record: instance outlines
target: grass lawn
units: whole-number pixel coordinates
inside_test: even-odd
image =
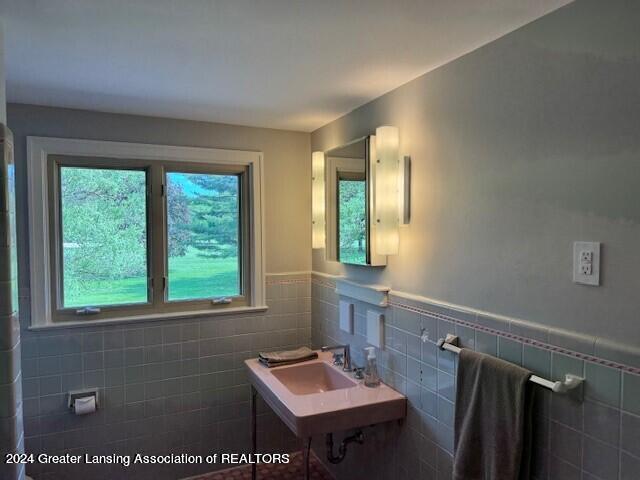
[[[200,256],[196,249],[189,249],[185,256],[169,258],[168,296],[170,300],[198,299],[232,295],[238,295],[238,262],[236,257],[212,259]],[[147,301],[147,283],[145,277],[136,277],[119,280],[101,281],[81,281],[77,282],[78,287],[72,289],[65,285],[65,307],[93,306],[136,303],[143,303]]]

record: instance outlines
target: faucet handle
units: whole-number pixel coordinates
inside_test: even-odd
[[[344,355],[341,353],[333,353],[333,365],[338,366],[343,366],[344,364],[344,360],[343,362]]]
[[[354,366],[353,372],[354,378],[359,379],[364,379],[364,367],[360,367]]]

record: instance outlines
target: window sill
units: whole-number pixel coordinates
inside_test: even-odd
[[[260,313],[268,310],[268,306],[251,306],[228,308],[216,310],[202,310],[178,312],[132,316],[113,318],[101,320],[84,320],[64,322],[60,322],[37,325],[30,325],[27,330],[34,331],[38,331],[60,329],[82,327],[94,327],[114,325],[132,324],[146,322],[186,319],[208,317],[225,316],[237,314]]]

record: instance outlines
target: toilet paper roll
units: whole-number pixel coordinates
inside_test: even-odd
[[[74,404],[74,411],[76,415],[83,415],[95,412],[96,408],[95,396],[88,397],[84,397],[75,399]]]

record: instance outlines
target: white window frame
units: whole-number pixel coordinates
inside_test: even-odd
[[[146,321],[156,319],[219,315],[266,310],[265,291],[265,273],[263,156],[262,152],[118,142],[29,136],[27,140],[29,241],[31,317],[31,329],[65,327],[75,324],[89,326],[127,321]],[[131,159],[242,166],[248,168],[249,184],[252,190],[249,211],[250,234],[248,259],[251,282],[251,293],[247,306],[217,310],[208,310],[150,314],[90,321],[84,320],[76,322],[52,322],[51,279],[49,216],[50,212],[47,167],[48,155],[58,155],[123,159]]]

